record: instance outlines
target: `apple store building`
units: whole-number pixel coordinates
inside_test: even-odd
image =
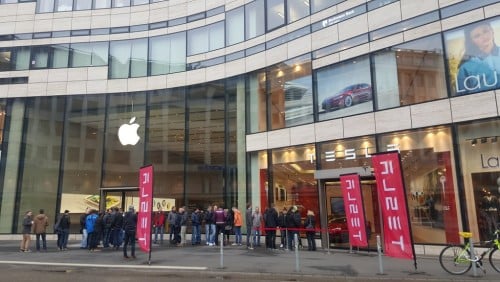
[[[383,233],[381,215],[371,155],[387,151],[399,151],[414,244],[428,245],[459,241],[458,231],[472,231],[476,241],[488,239],[500,220],[500,47],[500,0],[449,0],[177,0],[0,0],[0,235],[20,234],[25,211],[44,209],[52,222],[61,211],[70,210],[72,233],[78,233],[79,216],[88,208],[101,210],[138,204],[139,168],[151,164],[154,170],[154,210],[185,206],[190,210],[215,205],[245,211],[247,203],[264,210],[274,204],[278,212],[296,205],[303,218],[313,210],[322,244],[349,247],[345,208],[339,178],[342,174],[359,173],[364,210],[371,246],[375,247],[375,235]]]

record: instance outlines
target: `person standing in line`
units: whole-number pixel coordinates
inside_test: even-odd
[[[105,214],[103,218],[104,227],[103,234],[103,248],[108,248],[110,244],[111,232],[112,223],[113,217],[112,219],[111,209],[107,209]]]
[[[60,215],[58,220],[55,226],[55,230],[57,234],[57,246],[59,251],[67,250],[67,246],[69,235],[69,231],[71,223],[69,214],[69,210],[65,210],[63,214]]]
[[[225,221],[224,231],[225,235],[226,239],[225,237],[224,245],[228,245],[230,241],[230,236],[234,227],[234,215],[232,209],[224,209]]]
[[[104,230],[104,221],[103,216],[104,218],[104,213],[102,212],[98,212],[96,209],[95,213],[97,216],[94,226],[94,230],[93,241],[91,242],[93,251],[99,251],[101,250],[97,248],[101,241]]]
[[[276,249],[276,229],[278,225],[278,214],[275,208],[275,204],[273,203],[272,203],[270,208],[266,209],[266,213],[264,215],[264,223],[266,230],[266,248],[270,250],[272,250]]]
[[[251,248],[252,247],[251,243],[252,229],[252,208],[251,203],[248,203],[247,206],[245,214],[245,218],[247,233],[246,239],[247,243],[247,248]]]
[[[200,212],[199,208],[196,207],[194,212],[193,212],[191,216],[192,230],[192,245],[196,245],[201,244],[201,219]]]
[[[45,252],[47,250],[46,235],[46,230],[49,224],[47,215],[45,215],[44,210],[40,208],[39,213],[36,217],[35,217],[33,225],[34,232],[36,237],[36,250],[39,252],[41,248],[40,241],[41,239],[42,243],[42,248]]]
[[[181,218],[180,225],[180,238],[181,240],[178,246],[184,246],[186,243],[186,235],[188,219],[188,214],[185,206],[184,206],[179,209],[179,214]]]
[[[87,249],[88,245],[88,233],[86,227],[86,217],[89,215],[90,209],[88,206],[85,211],[85,213],[80,216],[80,234],[82,234],[82,237],[80,247],[82,249]]]
[[[315,216],[313,211],[309,210],[308,209],[306,219],[304,223],[304,227],[306,230],[306,234],[308,245],[308,250],[311,251],[316,251],[316,245],[314,235],[315,237]]]
[[[154,213],[153,221],[154,235],[154,244],[157,244],[162,245],[163,243],[164,231],[165,219],[165,215],[161,207],[159,207],[157,212]],[[160,237],[160,241],[158,241],[158,237]]]
[[[125,259],[129,259],[127,252],[127,248],[130,243],[131,257],[135,259],[136,258],[135,253],[136,228],[137,226],[137,214],[135,213],[134,206],[129,206],[128,210],[123,217],[123,225],[122,229],[123,229],[125,233],[124,235],[123,256]]]
[[[86,218],[86,222],[85,226],[87,231],[88,236],[88,240],[87,244],[89,251],[94,251],[96,245],[93,243],[95,242],[97,238],[95,238],[97,235],[95,231],[95,227],[98,216],[96,210],[92,209],[93,210],[90,210],[89,214]]]
[[[261,243],[260,241],[261,233],[262,214],[260,212],[259,207],[255,207],[254,211],[252,215],[252,224],[253,242],[253,246],[256,247],[260,247]],[[252,247],[249,249],[253,249]]]
[[[294,251],[295,234],[299,235],[298,230],[301,226],[301,221],[300,214],[298,210],[297,206],[291,206],[287,214],[286,219],[288,231],[287,239],[288,243],[288,250],[292,251],[293,249]],[[300,243],[300,238],[298,238],[299,242],[296,243]]]
[[[169,226],[169,241],[172,243],[175,238],[175,231],[176,213],[176,208],[177,207],[173,206],[168,214],[167,219]]]
[[[210,246],[214,246],[215,244],[215,234],[216,230],[214,218],[214,214],[212,208],[213,207],[209,205],[206,212],[205,217],[205,225],[206,231],[205,229],[206,235],[206,245]]]
[[[216,228],[215,241],[215,245],[219,245],[220,236],[224,236],[225,227],[225,216],[224,211],[222,207],[218,207],[214,204],[214,217]]]
[[[22,224],[23,227],[22,232],[22,239],[20,247],[20,251],[23,252],[31,252],[30,248],[31,234],[32,227],[33,223],[32,215],[32,211],[28,210],[25,214]]]
[[[286,235],[287,237],[286,219],[287,209],[288,208],[284,207],[278,218],[278,222],[280,230],[281,241],[280,248],[287,248],[287,242]]]
[[[241,212],[236,208],[238,207],[232,207],[232,209],[234,216],[234,227],[235,241],[236,242],[231,245],[236,245],[241,246],[242,244],[242,236],[241,232],[242,222],[242,216]]]
[[[122,243],[122,234],[123,228],[122,230],[123,222],[123,214],[120,212],[121,210],[115,206],[112,224],[112,243],[114,250],[118,250]]]

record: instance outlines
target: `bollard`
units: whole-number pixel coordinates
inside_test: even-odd
[[[384,273],[383,268],[382,253],[382,249],[380,235],[377,235],[376,238],[377,244],[377,248],[379,264],[379,275],[383,275]]]
[[[221,237],[220,242],[220,268],[222,269],[224,268],[223,253],[223,248],[224,236],[222,232],[220,234],[220,239]]]
[[[477,257],[474,250],[473,239],[471,238],[473,237],[469,238],[470,250],[470,254],[471,258],[470,258],[472,263],[473,277],[477,277]]]
[[[295,248],[295,257],[296,261],[295,266],[295,270],[296,272],[300,272],[299,257],[299,252],[298,247],[299,249],[298,240],[298,234],[296,233],[294,234]]]

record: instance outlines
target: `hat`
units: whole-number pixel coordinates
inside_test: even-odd
[[[64,213],[69,213],[70,211],[69,210],[65,210]]]
[[[134,211],[134,209],[135,209],[133,205],[130,205],[128,209],[130,211]]]

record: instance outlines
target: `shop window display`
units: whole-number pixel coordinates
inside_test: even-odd
[[[475,236],[475,240],[479,241],[490,240],[493,231],[498,227],[499,222],[500,202],[500,164],[499,160],[500,144],[498,141],[500,134],[500,121],[494,120],[471,123],[458,126],[458,134],[462,172],[464,180],[464,191],[465,195],[469,221],[469,228]]]

